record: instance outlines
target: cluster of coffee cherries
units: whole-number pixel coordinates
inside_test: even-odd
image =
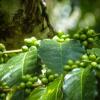
[[[86,48],[88,48],[92,47],[94,41],[94,37],[96,33],[95,34],[94,30],[90,29],[85,29],[83,30],[82,30],[79,32],[73,35],[73,38],[80,41]]]
[[[39,46],[40,40],[38,40],[34,37],[30,37],[32,38],[28,38],[24,39],[25,46],[24,44],[21,49],[17,50],[10,50],[13,52],[7,51],[6,50],[5,45],[1,43],[0,44],[0,64],[2,63],[6,63],[4,62],[8,61],[8,59],[12,57],[13,55],[14,57],[17,53],[21,52],[25,52],[28,51],[31,46],[35,47]],[[19,52],[16,52],[17,51]]]
[[[29,47],[33,46],[37,46],[35,47],[39,46],[40,40],[38,40],[34,37],[30,37],[32,38],[28,38],[24,39],[24,41],[25,45],[23,46],[22,47],[22,51],[25,52],[29,50]]]
[[[65,34],[62,32],[58,32],[58,34],[53,37],[53,40],[55,40],[61,43],[65,41],[69,41],[69,39],[70,41],[69,34]]]
[[[70,59],[68,60],[66,65],[64,67],[64,71],[68,72],[69,71],[70,71],[75,68],[81,68],[79,67],[85,68],[90,66],[91,67],[95,69],[99,68],[98,67],[99,62],[100,62],[98,58],[97,59],[96,55],[92,54],[89,55],[86,54],[82,55],[83,56],[79,59],[81,60],[77,60],[75,61]]]
[[[40,75],[39,74],[39,78],[44,85],[45,85],[55,80],[59,75],[57,73],[53,73],[51,69],[47,69],[45,73]]]
[[[51,82],[55,80],[58,76],[58,74],[53,74],[52,70],[51,69],[47,69],[45,73],[43,74],[38,75],[40,76],[33,76],[29,74],[22,76],[22,80],[20,84],[16,87],[16,91],[23,90],[25,90],[23,91],[27,94],[25,95],[29,95],[33,89],[39,86],[45,86],[49,84]]]
[[[20,83],[16,88],[16,91],[23,90],[25,90],[23,91],[27,94],[31,94],[30,93],[33,89],[34,88],[34,84],[36,84],[38,80],[38,77],[36,76],[32,76],[29,74],[22,76],[22,79]]]
[[[10,91],[14,91],[13,90],[17,92],[18,91],[24,91],[26,97],[27,96],[33,91],[31,90],[33,90],[38,87],[42,86],[46,86],[50,83],[54,81],[55,79],[59,77],[60,76],[56,73],[53,73],[51,69],[46,69],[46,71],[45,72],[40,74],[36,76],[33,76],[29,74],[23,75],[20,83],[18,84],[16,84],[18,85],[13,87],[15,88],[11,88],[4,82],[0,82],[0,100],[5,99],[7,95]]]
[[[9,85],[8,87],[7,83],[3,82],[0,82],[0,100],[5,98],[7,94],[9,91]]]

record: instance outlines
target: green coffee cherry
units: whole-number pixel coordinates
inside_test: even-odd
[[[25,75],[27,79],[31,78],[31,75],[27,74],[28,75]]]
[[[80,67],[85,67],[85,63],[84,62],[80,62]]]
[[[22,76],[22,80],[25,82],[27,82],[31,77],[31,75],[27,75],[29,74]]]
[[[30,47],[31,46],[33,46],[35,41],[36,41],[38,40],[34,37],[30,38],[24,39],[25,44]]]
[[[77,66],[80,65],[80,61],[78,60],[76,60],[75,63]]]
[[[94,30],[88,30],[87,35],[89,37],[93,36],[95,34]]]
[[[37,50],[37,47],[35,46],[31,46],[32,49]]]
[[[30,40],[34,42],[38,40],[34,37],[29,38],[32,39]]]
[[[97,67],[97,63],[95,62],[91,62],[91,66],[93,67]]]
[[[34,45],[34,42],[30,39],[24,39],[25,44],[30,47],[30,46]]]
[[[74,34],[73,38],[75,39],[79,39],[80,35],[77,33],[78,34]]]
[[[88,38],[88,42],[92,42],[90,43],[94,42],[94,39],[93,38]]]
[[[49,75],[48,79],[49,81],[50,82],[54,80],[54,75]]]
[[[57,78],[59,76],[56,72],[54,75],[54,78]]]
[[[62,43],[63,41],[64,43],[64,39],[58,39],[57,41]]]
[[[47,77],[52,74],[52,70],[51,69],[47,69],[46,74]]]
[[[82,43],[84,47],[85,45],[85,48],[88,44],[88,42],[87,41],[83,41]]]
[[[38,76],[40,77],[39,78],[41,79],[46,77],[47,76],[42,74]]]
[[[61,31],[58,32],[58,37],[61,37],[64,33]]]
[[[29,81],[26,83],[26,87],[31,88],[33,84],[31,83],[33,82]]]
[[[74,61],[70,59],[67,61],[68,66],[69,65],[73,65],[74,63]]]
[[[81,34],[80,37],[81,40],[86,40],[87,36],[85,34]]]
[[[21,82],[19,86],[21,89],[25,88],[25,83],[23,82],[22,83]]]
[[[75,64],[74,65],[73,63],[72,68],[77,68],[79,66]]]
[[[39,46],[40,42],[40,40],[36,40],[38,41],[34,41],[34,45],[37,46]]]
[[[71,66],[67,65],[64,66],[64,71],[70,71],[72,69]]]
[[[96,60],[96,56],[93,54],[88,56],[90,57],[88,58],[92,61],[95,61]]]
[[[22,46],[22,51],[25,52],[29,50],[27,46]]]
[[[42,78],[41,80],[43,84],[47,84],[48,83],[48,79],[46,78]]]
[[[38,77],[36,76],[33,77],[33,82],[37,82],[38,81]]]
[[[22,76],[22,81],[26,82],[27,81],[26,76]]]
[[[7,58],[8,56],[8,54],[3,54],[3,57]]]
[[[84,60],[88,60],[88,56],[85,54],[86,55],[82,55],[81,59]]]
[[[31,92],[31,89],[25,89],[25,93],[28,94],[32,93]]]

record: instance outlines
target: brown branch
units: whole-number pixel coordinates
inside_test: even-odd
[[[50,30],[53,34],[51,34],[52,36],[51,37],[57,34],[53,27],[52,26],[49,19],[48,15],[46,11],[47,7],[46,6],[46,2],[43,0],[41,0],[42,13],[42,16],[45,18],[47,25],[48,26]]]

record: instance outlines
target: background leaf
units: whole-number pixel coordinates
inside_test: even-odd
[[[47,67],[51,68],[52,70],[59,73],[63,72],[63,67],[67,62],[67,60],[72,59],[74,60],[79,59],[82,54],[83,54],[84,50],[84,49],[79,42],[80,41],[72,40],[71,40],[68,42],[65,41],[64,43],[60,43],[56,41],[52,40],[43,40],[40,45],[39,52],[40,58],[42,59],[43,63],[47,65]]]
[[[62,100],[63,97],[61,89],[62,85],[63,78],[61,77],[57,79],[51,83],[46,87],[41,87],[37,88],[34,90],[33,91],[30,95],[28,99],[26,100]]]
[[[31,47],[28,52],[22,53],[21,53],[18,55],[12,58],[2,67],[0,67],[0,80],[7,82],[10,86],[14,85],[14,84],[18,83],[23,75],[33,73],[33,72],[36,67],[36,65],[35,65],[37,61],[37,49],[32,47]]]
[[[96,81],[94,72],[90,70],[92,69],[88,68],[86,69],[73,69],[75,70],[71,72],[65,76],[65,79],[63,87],[64,95],[64,100],[95,100],[94,97],[95,99],[96,85]]]

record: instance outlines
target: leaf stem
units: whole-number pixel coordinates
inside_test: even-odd
[[[17,49],[19,50],[15,50],[5,51],[2,53],[4,54],[16,53],[22,52],[22,49]]]
[[[9,92],[10,91],[17,91],[17,89],[15,88],[9,88],[11,89],[7,88],[9,89],[3,88],[0,87],[0,93],[4,92],[5,93]],[[33,84],[32,88],[33,87],[34,88],[44,85],[42,84]]]

